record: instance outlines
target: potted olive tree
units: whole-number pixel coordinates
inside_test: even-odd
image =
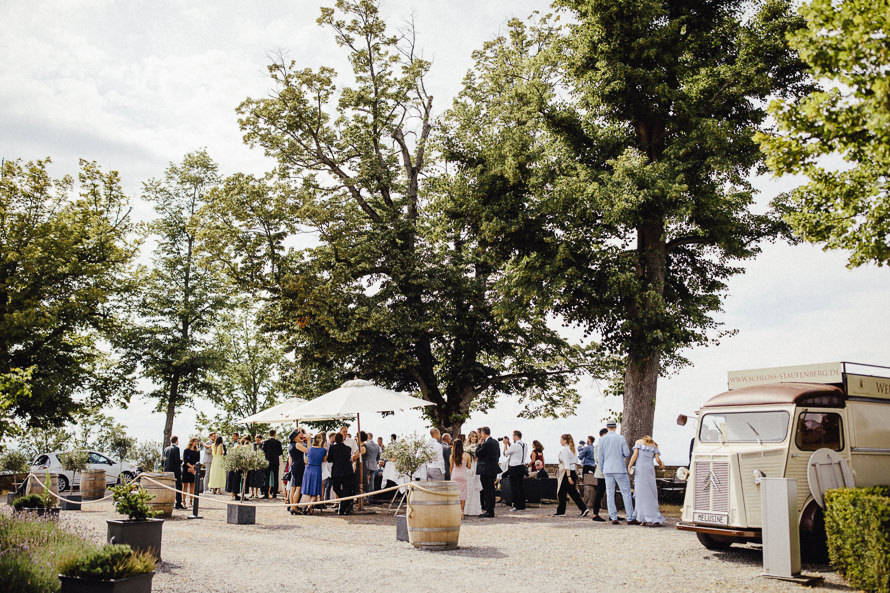
[[[61,593],[150,593],[156,562],[154,556],[146,552],[134,552],[129,545],[106,545],[100,548],[83,550],[63,559],[59,564]]]
[[[136,446],[136,439],[128,436],[119,428],[113,431],[109,438],[108,445],[110,451],[117,456],[119,463],[119,482],[123,483],[127,481],[127,477],[121,473],[122,463],[127,455]]]
[[[223,458],[226,471],[240,472],[241,476],[240,500],[243,501],[246,487],[247,475],[249,471],[265,469],[269,466],[262,450],[255,450],[249,446],[240,446],[228,451],[227,455]],[[228,504],[227,509],[227,523],[236,524],[255,524],[255,507],[232,504]]]
[[[161,548],[163,519],[156,518],[159,512],[155,511],[147,504],[154,496],[149,494],[138,484],[133,482],[111,487],[115,509],[119,513],[127,516],[127,519],[107,519],[107,534],[109,543],[122,544],[127,544],[137,551],[145,551],[151,553],[157,560],[161,560]]]
[[[9,490],[7,497],[7,504],[12,505],[17,487],[27,479],[29,468],[29,458],[23,452],[16,450],[10,450],[0,455],[0,482],[0,489]]]
[[[394,464],[397,471],[400,475],[407,476],[409,480],[423,465],[433,460],[436,453],[426,446],[426,440],[421,436],[415,433],[387,446],[384,453],[385,457]],[[397,510],[396,518],[397,536],[398,541],[409,541],[406,515],[399,515]]]
[[[79,449],[61,453],[57,456],[64,470],[72,472],[71,485],[70,492],[64,497],[73,502],[62,501],[62,510],[80,510],[81,506],[82,494],[74,495],[73,492],[78,472],[83,472],[88,468],[89,454],[87,450]]]

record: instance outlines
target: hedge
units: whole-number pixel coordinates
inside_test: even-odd
[[[857,488],[830,490],[825,493],[825,526],[828,539],[828,550],[831,566],[853,586],[871,593],[890,593],[890,486],[878,486],[870,488]]]

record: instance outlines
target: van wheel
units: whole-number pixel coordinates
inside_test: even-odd
[[[710,550],[726,550],[732,545],[732,541],[724,538],[720,536],[716,536],[704,533],[696,533],[697,537],[700,543],[706,548]]]
[[[807,562],[824,564],[828,562],[827,541],[823,509],[812,499],[806,506],[801,515],[799,528],[801,557]]]

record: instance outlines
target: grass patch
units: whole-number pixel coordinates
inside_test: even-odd
[[[60,590],[57,564],[60,559],[88,549],[94,549],[98,547],[85,538],[62,527],[55,518],[0,514],[0,593],[34,593],[55,592]]]

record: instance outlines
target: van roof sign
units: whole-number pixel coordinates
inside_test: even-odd
[[[740,388],[766,384],[792,382],[830,384],[843,384],[844,364],[839,362],[815,364],[734,371],[728,371],[728,389],[731,390]]]

